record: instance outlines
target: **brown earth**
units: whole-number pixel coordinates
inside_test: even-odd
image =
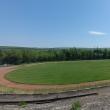
[[[63,85],[35,85],[27,84],[23,84],[12,82],[6,79],[5,76],[6,74],[16,69],[16,66],[11,66],[13,67],[0,67],[0,85],[6,86],[7,87],[19,89],[26,90],[40,90],[45,89],[43,90],[48,89],[66,89],[64,88],[69,89],[79,89],[83,87],[89,87],[99,85],[106,84],[110,84],[110,80],[99,81],[93,82],[84,83],[78,84]]]

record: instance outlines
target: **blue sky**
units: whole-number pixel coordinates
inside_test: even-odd
[[[35,47],[110,47],[110,34],[109,36],[110,30],[110,0],[0,0],[0,45],[5,46],[14,46]]]

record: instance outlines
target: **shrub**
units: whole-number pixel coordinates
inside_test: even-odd
[[[81,110],[81,106],[80,102],[74,102],[76,103],[72,104],[72,106],[70,110]]]

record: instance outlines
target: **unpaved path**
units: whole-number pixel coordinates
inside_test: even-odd
[[[23,84],[12,82],[6,79],[5,80],[5,75],[10,72],[16,69],[16,66],[11,66],[13,67],[0,67],[0,85],[2,85],[8,87],[19,89],[26,90],[36,90],[51,89],[66,89],[64,88],[68,89],[75,88],[73,89],[78,88],[76,89],[83,87],[88,87],[103,83],[109,83],[110,85],[110,80],[102,81],[93,82],[85,83],[77,84],[63,85],[35,85],[27,84]]]

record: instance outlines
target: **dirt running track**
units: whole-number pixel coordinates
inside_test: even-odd
[[[77,89],[83,86],[84,87],[91,86],[95,86],[93,85],[99,84],[104,82],[105,83],[110,83],[110,80],[102,81],[93,82],[85,83],[77,84],[63,85],[35,85],[27,84],[23,84],[12,82],[6,79],[5,80],[5,75],[10,72],[16,69],[16,66],[11,66],[13,67],[0,67],[0,85],[2,85],[8,87],[19,89],[26,90],[35,90],[50,89],[60,89],[69,88],[67,89],[73,88],[77,88]]]

